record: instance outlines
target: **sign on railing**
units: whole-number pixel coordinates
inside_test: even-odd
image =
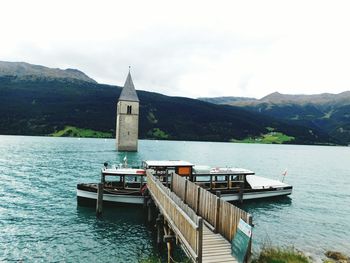
[[[238,229],[233,239],[231,244],[232,254],[238,261],[239,263],[243,263],[250,243],[250,241],[252,234],[252,227],[241,219],[240,220],[238,225]]]

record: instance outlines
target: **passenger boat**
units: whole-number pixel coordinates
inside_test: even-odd
[[[213,168],[206,166],[197,166],[189,162],[177,160],[163,161],[143,161],[141,168],[129,168],[126,163],[123,165],[109,167],[106,162],[101,171],[101,181],[104,185],[103,201],[107,203],[132,204],[140,205],[144,203],[144,199],[147,189],[147,181],[146,170],[150,171],[153,175],[157,176],[164,185],[170,187],[171,183],[171,174],[174,173],[185,177],[189,180],[194,182],[203,188],[218,195],[223,199],[227,201],[241,201],[245,200],[290,195],[292,192],[292,186],[279,181],[258,176],[252,171],[241,168],[233,168],[229,167],[223,168]],[[92,205],[96,204],[97,194],[97,183],[82,183],[77,185],[77,200],[79,205]]]
[[[219,197],[226,201],[240,201],[254,199],[282,196],[290,195],[292,192],[292,186],[277,180],[275,180],[259,176],[256,176],[254,172],[243,168],[220,168],[200,167],[194,166],[193,172],[194,176],[194,181],[204,189],[221,196]]]
[[[136,168],[129,168],[124,166],[112,167],[109,168],[106,162],[101,172],[101,181],[104,185],[103,200],[109,203],[143,204],[144,197],[142,193],[143,193],[146,182],[145,177],[146,177],[146,173],[144,169]],[[97,183],[82,183],[77,185],[77,200],[79,205],[88,205],[96,203],[97,195]]]

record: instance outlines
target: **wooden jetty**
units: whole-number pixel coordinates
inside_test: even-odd
[[[157,243],[166,242],[168,250],[168,262],[172,262],[172,249],[175,242],[181,246],[190,259],[194,262],[204,263],[229,262],[238,262],[231,254],[231,242],[237,231],[238,225],[240,219],[244,220],[248,224],[252,225],[252,217],[248,213],[221,199],[219,192],[215,195],[183,177],[173,173],[171,177],[170,186],[168,180],[168,175],[165,183],[155,176],[149,171],[147,171],[147,182],[150,198],[147,202],[148,210],[148,219],[151,220],[156,217],[151,206],[156,206],[158,211],[156,223],[157,229]],[[245,261],[250,259],[251,243],[249,246]]]

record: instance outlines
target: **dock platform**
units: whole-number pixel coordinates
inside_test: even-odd
[[[172,262],[172,248],[174,242],[179,243],[192,262],[207,263],[239,262],[231,253],[231,242],[237,231],[238,225],[240,219],[244,220],[248,224],[252,225],[252,219],[251,215],[229,203],[221,199],[215,195],[184,178],[174,173],[172,173],[170,187],[168,181],[162,182],[148,170],[147,173],[147,184],[151,199],[149,201],[153,202],[159,211],[157,223],[157,242],[161,242],[162,228],[164,232],[163,240],[167,243],[168,251],[168,262]],[[251,242],[245,258],[245,262],[249,260],[251,248]]]

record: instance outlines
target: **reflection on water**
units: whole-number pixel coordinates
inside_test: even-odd
[[[235,205],[248,212],[252,214],[253,214],[258,210],[269,210],[269,211],[277,209],[284,209],[290,207],[292,204],[292,198],[288,196],[284,196],[280,197],[274,197],[261,199],[251,200],[245,200],[243,204],[235,204]]]

